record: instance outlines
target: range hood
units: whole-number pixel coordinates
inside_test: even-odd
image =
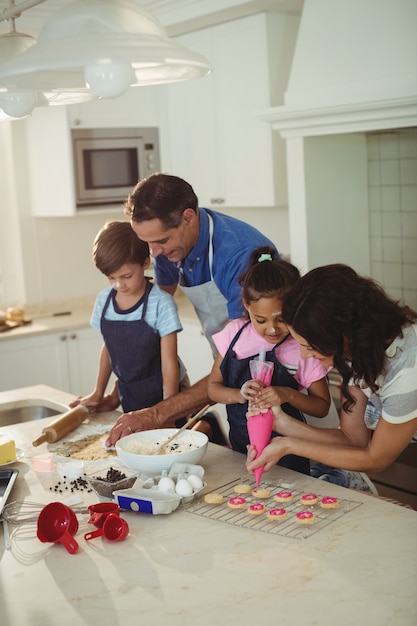
[[[258,117],[269,123],[286,140],[287,156],[291,259],[303,272],[320,264],[335,262],[352,263],[352,240],[359,251],[355,258],[356,270],[369,272],[369,244],[366,226],[358,230],[358,224],[367,208],[366,151],[365,132],[417,127],[417,2],[410,0],[305,0],[289,79],[283,105],[256,112]],[[329,239],[329,228],[341,232],[336,246]]]

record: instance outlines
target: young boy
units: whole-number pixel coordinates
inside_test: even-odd
[[[78,401],[93,407],[102,401],[112,371],[117,378],[120,401],[125,413],[154,405],[179,391],[181,382],[186,375],[185,369],[177,355],[177,333],[182,330],[175,301],[172,296],[161,290],[145,276],[145,270],[150,266],[149,245],[139,240],[128,221],[110,221],[98,233],[93,244],[93,259],[97,268],[109,279],[110,286],[98,293],[92,315],[91,325],[101,330],[104,342],[100,355],[96,386],[90,395]]]

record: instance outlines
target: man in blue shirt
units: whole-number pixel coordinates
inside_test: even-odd
[[[155,174],[137,184],[125,204],[125,212],[130,217],[132,228],[140,239],[148,243],[155,262],[155,278],[159,287],[173,295],[178,284],[193,306],[215,354],[212,335],[221,330],[229,320],[241,317],[244,312],[238,279],[247,269],[250,255],[254,249],[266,245],[276,248],[271,241],[256,229],[245,222],[212,210],[198,207],[198,199],[190,184],[178,177],[164,174]]]
[[[255,228],[238,219],[198,206],[198,199],[191,185],[181,178],[165,174],[154,174],[136,185],[125,204],[125,212],[130,219],[132,228],[140,239],[148,243],[155,262],[155,278],[159,287],[173,295],[178,284],[193,306],[215,355],[216,351],[212,336],[223,328],[230,319],[238,319],[243,313],[238,277],[247,270],[250,254],[258,247],[268,245],[276,249],[274,244]],[[138,431],[168,426],[170,420],[193,413],[206,404],[211,404],[207,394],[208,376],[189,388],[152,407],[122,415],[113,428],[107,441],[107,445],[113,445],[119,438]],[[215,417],[209,421],[215,442],[221,442],[221,434]]]

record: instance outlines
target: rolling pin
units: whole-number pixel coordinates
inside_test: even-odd
[[[42,430],[42,435],[31,444],[36,447],[45,442],[50,443],[55,442],[80,425],[90,414],[90,409],[84,405],[78,405],[78,406],[57,418]]]

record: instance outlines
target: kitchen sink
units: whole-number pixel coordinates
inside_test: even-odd
[[[68,407],[54,402],[36,399],[26,399],[8,403],[0,404],[0,426],[4,426],[49,417],[63,413],[68,412]]]

